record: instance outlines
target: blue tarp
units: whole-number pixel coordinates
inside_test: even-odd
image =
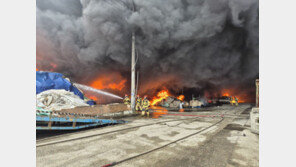
[[[95,105],[96,105],[96,102],[94,100],[90,100],[86,102],[88,103],[86,104],[92,105],[90,106]]]
[[[78,90],[73,84],[66,79],[64,78],[63,74],[51,72],[36,71],[36,94],[38,94],[44,91],[52,89],[62,89],[73,92],[74,94],[78,96],[82,99],[84,99],[84,97],[83,93]]]

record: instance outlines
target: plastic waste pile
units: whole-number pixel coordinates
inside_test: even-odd
[[[58,90],[52,89],[37,94],[37,107],[39,107],[43,109],[51,111],[53,110],[57,110],[68,109],[83,106],[89,106],[85,101],[81,99],[76,95],[72,92],[67,91],[62,89],[56,89]]]
[[[81,106],[86,106],[93,105],[96,103],[91,100],[86,98],[81,90],[74,86],[72,82],[62,74],[52,72],[36,71],[36,97],[37,101],[36,115],[49,115],[52,111],[56,110],[69,109]]]

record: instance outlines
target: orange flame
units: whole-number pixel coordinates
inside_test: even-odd
[[[95,96],[89,96],[88,98],[93,100],[96,101],[99,99]]]
[[[155,105],[165,99],[169,96],[171,95],[169,94],[168,90],[162,90],[159,92],[158,93],[156,97],[153,97],[152,101],[151,99],[151,105]]]
[[[232,96],[233,100],[232,98],[232,101],[234,104],[235,102],[234,96],[235,97],[238,99],[238,103],[244,103],[244,100],[242,100],[242,96],[239,95],[235,93],[234,92],[233,90],[225,89],[223,89],[221,93],[223,97],[224,96],[228,96],[228,97]]]
[[[97,89],[108,89],[117,90],[121,91],[125,86],[125,84],[127,80],[122,78],[119,74],[111,74],[107,75],[102,75],[100,76],[91,83],[90,86]]]
[[[182,101],[184,100],[185,96],[183,95],[181,95],[176,98]]]
[[[231,103],[235,104],[234,103],[236,102],[234,98],[231,100]]]
[[[223,93],[222,97],[223,96],[230,96],[229,93]]]

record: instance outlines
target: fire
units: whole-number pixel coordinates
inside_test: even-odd
[[[125,84],[126,80],[124,80],[120,81],[117,85],[116,83],[112,83],[108,85],[110,89],[114,89],[117,90],[115,89],[122,90],[125,86]]]
[[[36,71],[38,71],[40,70],[36,68]]]
[[[185,96],[183,95],[181,95],[176,98],[182,101],[184,100]]]
[[[155,105],[165,99],[169,96],[171,95],[169,94],[168,90],[162,90],[159,92],[158,93],[156,97],[153,97],[152,101],[151,102],[150,101],[151,105]]]
[[[243,95],[235,93],[233,90],[227,89],[223,89],[221,93],[223,97],[224,96],[228,96],[228,97],[232,96],[233,100],[232,98],[232,101],[234,104],[235,102],[234,96],[235,97],[238,99],[238,103],[243,103],[246,101],[242,100],[243,96]]]
[[[101,75],[90,84],[91,87],[98,89],[108,89],[117,90],[121,91],[125,86],[125,84],[127,80],[122,78],[121,75],[116,73],[117,74]]]
[[[230,96],[229,93],[223,93],[222,97],[223,96],[228,96],[229,97]]]
[[[89,96],[88,98],[93,100],[96,101],[99,99],[95,96]]]
[[[236,102],[234,98],[233,98],[231,102],[231,103],[235,104]]]
[[[152,106],[157,104],[163,100],[167,99],[169,96],[172,96],[166,88],[158,92],[156,96],[153,97],[153,98],[150,102]],[[182,101],[183,101],[185,97],[184,95],[180,95],[177,97],[176,98]]]

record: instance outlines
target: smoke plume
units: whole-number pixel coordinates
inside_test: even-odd
[[[255,86],[255,79],[259,77],[258,24],[259,17],[258,0],[80,0],[37,0],[37,66],[42,69],[55,68],[56,72],[61,72],[78,82],[85,83],[103,73],[116,72],[128,80],[130,79],[131,34],[134,30],[136,37],[136,49],[138,57],[137,68],[140,72],[139,93],[148,93],[165,85],[171,89],[178,91],[185,88],[198,90],[215,89],[234,87],[242,90],[246,88],[246,93],[253,95],[253,91],[248,91]],[[130,89],[127,81],[126,92]]]

